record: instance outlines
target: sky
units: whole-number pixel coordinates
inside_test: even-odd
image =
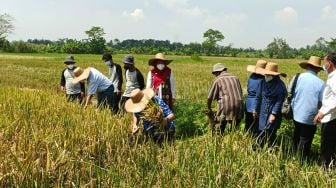
[[[330,0],[0,0],[0,13],[7,13],[14,17],[15,32],[9,36],[9,40],[45,39],[56,40],[62,38],[69,38],[82,39],[87,38],[85,31],[94,26],[103,27],[106,34],[104,38],[108,41],[116,38],[120,40],[131,39],[148,39],[167,40],[185,43],[204,41],[203,33],[210,28],[218,30],[226,37],[220,44],[225,45],[231,44],[236,47],[264,49],[276,36],[285,39],[291,47],[303,47],[314,44],[319,37],[324,37],[327,41],[331,38],[336,38],[336,0]]]

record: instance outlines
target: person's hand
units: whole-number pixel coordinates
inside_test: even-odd
[[[85,97],[85,93],[83,92],[80,93],[80,94],[83,99]]]
[[[252,113],[253,119],[257,119],[258,117],[258,116],[257,112],[253,111]]]
[[[139,131],[139,127],[135,125],[134,125],[132,129],[132,134],[134,134],[138,132]]]
[[[321,122],[321,121],[324,116],[325,115],[321,112],[317,112],[319,113],[315,116],[314,121],[315,126],[316,124]]]
[[[275,122],[275,118],[276,118],[274,114],[271,114],[269,117],[269,123],[272,124]]]
[[[64,86],[60,86],[60,90],[65,92],[65,87]]]

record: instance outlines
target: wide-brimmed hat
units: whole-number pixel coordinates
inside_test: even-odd
[[[123,60],[124,65],[125,64],[129,64],[133,65],[134,63],[134,57],[131,55],[126,55]]]
[[[307,61],[301,62],[299,63],[300,67],[304,68],[302,69],[307,69],[307,68],[309,65],[319,69],[322,70],[323,70],[323,67],[321,65],[321,58],[316,56],[310,56],[309,60]]]
[[[133,90],[130,95],[130,99],[127,100],[125,104],[125,110],[128,112],[137,113],[135,112],[140,112],[146,108],[146,106],[149,102],[154,96],[155,94],[153,89],[150,88],[142,90],[138,89]]]
[[[76,78],[72,80],[72,84],[77,84],[82,81],[87,79],[89,77],[90,71],[90,67],[87,68],[83,70],[82,68],[78,67],[76,68],[75,68],[73,72],[75,77],[76,77]]]
[[[249,72],[256,73],[256,68],[260,68],[265,69],[266,65],[267,65],[267,61],[263,60],[258,60],[256,64],[257,65],[248,65],[247,67],[247,71]]]
[[[219,72],[221,72],[228,69],[221,63],[218,63],[214,65],[212,71],[212,73]]]
[[[273,62],[268,62],[266,65],[265,69],[258,67],[254,66],[253,65],[254,69],[253,71],[251,65],[250,68],[248,65],[247,70],[251,72],[253,72],[254,70],[255,73],[263,75],[269,75],[276,76],[280,75],[284,77],[285,77],[288,75],[284,73],[280,73],[278,70],[278,64]]]
[[[76,62],[73,56],[71,55],[70,55],[64,60],[64,64],[75,64]]]
[[[166,59],[164,54],[162,53],[157,53],[154,58],[150,59],[148,62],[149,65],[156,65],[154,64],[158,61],[161,61],[165,63],[165,65],[171,64],[170,63],[174,60],[170,60]]]

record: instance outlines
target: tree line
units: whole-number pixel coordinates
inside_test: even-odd
[[[143,40],[130,39],[122,40],[116,39],[107,41],[104,37],[105,33],[103,27],[94,26],[85,32],[88,37],[82,40],[65,38],[54,41],[43,39],[30,39],[26,41],[10,41],[6,38],[14,29],[11,16],[7,14],[0,14],[0,51],[18,53],[58,53],[81,54],[101,54],[105,52],[109,52],[127,54],[125,53],[140,54],[155,54],[159,52],[164,52],[173,55],[190,55],[198,57],[202,55],[213,56],[244,57],[251,57],[264,58],[262,57],[283,59],[292,58],[307,58],[313,55],[322,56],[327,53],[336,50],[336,38],[326,39],[321,37],[316,40],[315,44],[300,48],[291,48],[284,38],[274,38],[264,49],[246,48],[236,48],[231,44],[224,46],[217,43],[224,40],[224,36],[219,30],[210,29],[203,33],[204,40],[202,43],[192,42],[188,44],[184,44],[179,42],[172,42],[168,40],[142,39]]]

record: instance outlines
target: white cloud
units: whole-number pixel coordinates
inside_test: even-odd
[[[324,20],[335,20],[336,18],[336,10],[332,7],[328,5],[329,6],[325,6],[322,10],[322,12],[321,19]]]
[[[122,15],[126,17],[130,17],[131,18],[135,21],[139,21],[145,18],[144,11],[141,9],[135,9],[134,11],[130,13],[126,11],[124,11]]]
[[[298,14],[296,10],[294,8],[290,7],[287,7],[283,8],[283,9],[276,12],[275,15],[276,20],[280,21],[280,22],[289,24],[294,23],[296,23],[298,20]]]
[[[202,17],[206,15],[207,11],[206,9],[203,9],[197,6],[192,6],[189,4],[189,0],[160,0],[161,5],[166,8],[174,12],[187,16],[194,18],[195,17]]]

